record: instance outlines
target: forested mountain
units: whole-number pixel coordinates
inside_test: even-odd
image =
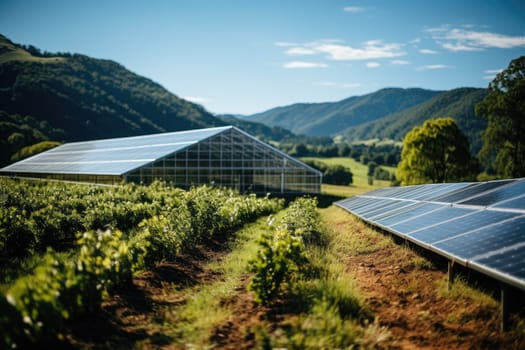
[[[311,136],[338,136],[349,141],[376,139],[374,138],[401,140],[414,125],[419,125],[429,118],[448,116],[454,117],[462,130],[469,138],[473,151],[479,150],[481,143],[480,133],[485,127],[486,121],[474,116],[474,107],[486,93],[485,89],[464,88],[441,92],[422,89],[387,88],[362,96],[354,96],[338,102],[322,103],[304,103],[275,108],[255,115],[241,117],[230,115],[213,116],[201,106],[179,98],[155,82],[131,72],[118,63],[77,54],[43,52],[31,46],[21,46],[0,35],[0,166],[9,162],[11,157],[23,147],[49,140],[63,142],[137,135],[225,125],[234,125],[264,140],[306,142],[306,138],[297,138],[293,133]]]
[[[385,139],[402,140],[406,133],[412,129],[415,125],[420,125],[429,119],[448,116],[453,117],[457,122],[460,128],[469,140],[472,153],[477,153],[482,146],[481,133],[487,126],[487,122],[484,118],[476,117],[474,111],[475,105],[483,99],[487,92],[487,89],[473,88],[458,88],[438,94],[429,100],[400,112],[394,113],[379,119],[350,128],[341,133],[344,139],[350,140]]]
[[[92,58],[82,55],[42,53],[33,47],[23,47],[13,43],[0,35],[0,134],[2,154],[0,161],[3,165],[18,148],[44,140],[70,141],[127,136],[226,125],[224,121],[215,117],[200,106],[181,99],[153,81],[133,73],[116,62]]]
[[[244,119],[263,123],[270,126],[279,126],[288,129],[297,134],[303,134],[311,136],[334,135],[350,127],[374,120],[396,112],[401,111],[426,101],[439,94],[441,92],[414,88],[409,89],[395,88],[387,88],[362,96],[354,96],[338,102],[320,103],[302,103],[276,108],[260,113],[244,117]]]
[[[217,115],[216,117],[220,119],[227,124],[235,126],[248,133],[259,138],[259,139],[267,141],[280,141],[286,139],[294,138],[297,136],[288,130],[280,127],[271,127],[261,123],[249,121],[250,120],[239,119],[238,116],[230,115]]]

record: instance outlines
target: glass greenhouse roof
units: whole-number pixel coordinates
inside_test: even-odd
[[[184,131],[140,136],[68,143],[2,168],[0,172],[13,173],[50,173],[73,174],[121,175],[197,143],[222,132],[234,128],[231,126],[221,127]]]

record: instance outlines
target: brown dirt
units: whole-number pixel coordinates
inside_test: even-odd
[[[181,291],[184,287],[214,282],[219,276],[213,271],[205,267],[211,261],[219,259],[227,253],[224,242],[215,240],[211,240],[186,253],[179,255],[176,259],[159,263],[156,267],[133,278],[129,286],[121,288],[102,303],[100,312],[76,321],[68,326],[65,347],[105,349],[128,349],[137,347],[146,349],[171,348],[177,349],[181,346],[171,345],[175,339],[164,333],[161,325],[164,317],[159,310],[164,310],[166,306],[177,306],[186,302]]]
[[[446,282],[447,274],[443,267],[439,268],[427,262],[423,267],[413,263],[414,259],[422,259],[412,250],[400,245],[390,244],[370,253],[346,257],[347,268],[355,274],[357,284],[365,298],[366,303],[381,325],[388,328],[392,337],[391,347],[402,349],[525,349],[525,336],[516,332],[500,333],[500,318],[499,307],[489,306],[466,298],[441,296],[437,286]],[[346,234],[358,234],[365,226],[360,222],[358,230],[346,230]],[[347,229],[349,223],[354,221],[349,214],[348,222],[339,224]],[[377,238],[381,239],[379,231]]]
[[[389,245],[369,253],[345,257],[348,269],[355,274],[357,284],[365,298],[365,303],[381,325],[387,328],[391,334],[390,347],[396,349],[525,349],[525,335],[514,332],[504,333],[499,332],[499,309],[485,307],[468,299],[439,296],[436,285],[446,274],[443,270],[432,267],[417,267],[409,262],[417,255],[412,251],[398,245]],[[156,349],[180,349],[184,347],[162,328],[163,316],[158,310],[166,310],[165,306],[177,306],[185,303],[184,295],[180,291],[183,287],[214,282],[221,277],[206,267],[208,262],[219,259],[227,254],[225,242],[211,241],[179,257],[173,261],[161,263],[154,269],[135,277],[130,285],[111,296],[102,304],[101,312],[78,321],[68,327],[66,347],[102,349],[128,349],[133,348]],[[250,278],[246,277],[243,283],[225,303],[233,311],[233,315],[226,323],[214,328],[210,342],[214,344],[214,349],[250,349],[257,346],[256,329],[261,326],[268,332],[272,332],[285,321],[286,314],[260,306],[254,302],[253,295],[245,290]],[[335,229],[344,229],[344,234],[349,234],[348,225],[354,220],[348,215],[348,222],[337,222]],[[363,226],[351,232],[358,235]]]

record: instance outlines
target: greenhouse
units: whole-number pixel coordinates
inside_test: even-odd
[[[0,175],[7,176],[41,178],[109,184],[128,182],[148,184],[158,179],[185,189],[195,185],[216,185],[234,188],[242,192],[267,193],[319,193],[321,189],[322,174],[318,171],[233,126],[220,127],[131,137],[79,142],[67,143],[0,169]]]

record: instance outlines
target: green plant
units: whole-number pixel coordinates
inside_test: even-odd
[[[279,343],[289,349],[350,349],[354,348],[360,333],[360,328],[358,324],[351,320],[345,320],[339,317],[339,309],[326,300],[315,305],[309,314],[300,318],[288,331],[285,339]]]
[[[250,261],[249,270],[255,274],[248,288],[255,293],[256,300],[263,304],[268,304],[273,300],[281,289],[282,284],[286,281],[290,282],[294,273],[298,271],[300,266],[305,263],[304,246],[301,237],[290,233],[288,230],[278,230],[275,235],[267,234],[262,235],[259,240],[260,249],[255,260]]]

